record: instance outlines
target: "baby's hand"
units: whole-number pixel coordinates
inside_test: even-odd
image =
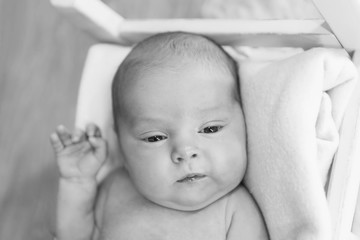
[[[82,180],[95,180],[96,175],[105,160],[107,156],[107,145],[105,140],[101,136],[100,129],[94,124],[87,124],[85,132],[77,128],[72,134],[63,126],[58,126],[55,133],[51,134],[50,139],[55,152],[60,173],[62,178],[69,180],[73,180],[77,181]]]

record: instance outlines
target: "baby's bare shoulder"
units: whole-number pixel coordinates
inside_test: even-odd
[[[240,186],[230,193],[227,208],[227,218],[229,222],[227,225],[229,226],[227,236],[227,240],[236,239],[261,240],[267,240],[268,236],[267,231],[263,217],[254,199],[245,187],[240,185]]]
[[[128,176],[124,169],[120,168],[108,175],[104,180],[99,187],[98,195],[95,209],[96,215],[96,219],[99,226],[103,225],[104,216],[107,216],[109,211],[113,213],[117,211],[120,206],[130,198],[134,191],[132,185]]]

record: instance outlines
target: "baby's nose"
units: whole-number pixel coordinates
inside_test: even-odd
[[[195,147],[186,147],[186,148],[174,150],[171,157],[173,162],[176,163],[180,163],[184,161],[193,160],[199,158],[200,152],[199,154],[199,150]]]

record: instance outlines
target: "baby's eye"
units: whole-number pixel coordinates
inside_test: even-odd
[[[224,127],[222,126],[208,126],[210,127],[206,127],[202,130],[199,132],[209,134],[218,132],[219,131]]]
[[[145,138],[144,137],[144,141],[149,142],[156,142],[161,141],[167,139],[167,137],[162,135],[154,135],[156,136],[152,136]]]

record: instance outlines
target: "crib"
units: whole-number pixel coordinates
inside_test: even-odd
[[[53,5],[82,28],[94,36],[100,43],[113,44],[124,46],[123,56],[125,56],[131,46],[147,37],[160,32],[171,31],[182,31],[199,33],[211,37],[222,45],[239,45],[253,47],[293,47],[307,49],[318,47],[345,49],[351,57],[358,70],[360,69],[360,30],[357,24],[360,20],[360,8],[357,1],[351,0],[345,2],[338,0],[312,0],[324,19],[294,20],[246,20],[224,19],[176,19],[130,20],[125,19],[105,4],[98,0],[51,0]],[[355,235],[351,232],[357,201],[360,178],[360,125],[359,121],[360,93],[360,85],[357,84],[352,95],[343,120],[340,132],[340,142],[333,161],[327,193],[327,198],[333,225],[333,240],[356,239]],[[83,95],[81,85],[79,96],[76,125],[82,125],[89,108],[83,106],[86,99]],[[82,79],[82,85],[88,85],[89,69],[93,67],[90,62],[94,55],[101,56],[93,48],[89,53]]]

